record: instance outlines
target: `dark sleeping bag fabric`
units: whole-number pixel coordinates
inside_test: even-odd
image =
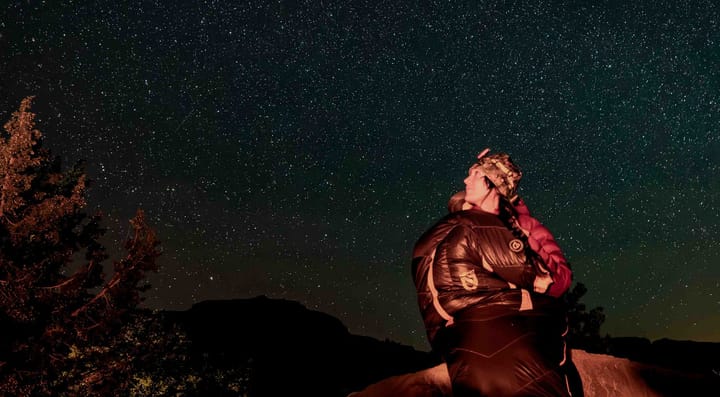
[[[566,330],[566,319],[562,311],[557,311],[550,305],[535,304],[534,310],[517,311],[520,299],[518,293],[496,301],[497,303],[468,308],[455,314],[455,323],[439,332],[440,349],[448,366],[454,397],[482,396],[487,397],[521,396],[534,397],[564,397],[570,395],[561,365],[565,358],[564,334]]]

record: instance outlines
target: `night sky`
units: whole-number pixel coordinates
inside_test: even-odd
[[[509,153],[525,173],[519,190],[535,216],[552,230],[574,269],[576,281],[587,285],[586,305],[604,307],[607,317],[602,334],[720,342],[720,9],[713,1],[421,2],[379,1],[65,1],[9,0],[0,17],[0,121],[7,121],[24,96],[33,95],[45,146],[70,164],[85,158],[92,184],[89,209],[103,209],[109,245],[118,246],[127,236],[129,218],[142,207],[163,241],[162,272],[152,276],[146,306],[181,311],[202,300],[265,296],[298,301],[307,307],[338,317],[354,333],[427,348],[410,272],[411,249],[418,237],[446,212],[447,197],[459,189],[476,154],[485,147]]]

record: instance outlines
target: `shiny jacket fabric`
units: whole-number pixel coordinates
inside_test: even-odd
[[[437,349],[446,363],[454,397],[570,397],[570,392],[565,369],[568,362],[564,337],[567,326],[565,313],[558,299],[543,295],[533,296],[533,301],[546,301],[541,305],[534,305],[533,309],[519,311],[507,305],[476,305],[456,314],[453,325],[439,330],[436,342]],[[505,296],[510,299],[514,296],[519,299],[518,289]]]
[[[567,331],[566,312],[562,300],[548,295],[531,293],[538,268],[530,258],[537,255],[511,232],[496,215],[476,210],[454,212],[443,218],[421,236],[414,248],[412,269],[418,295],[418,301],[431,345],[443,358],[447,364],[454,397],[501,396],[530,397],[546,397],[569,396],[563,365],[567,363],[564,335]],[[523,302],[527,297],[533,303],[530,308],[524,307]],[[433,300],[432,283],[438,300]],[[439,305],[444,314],[439,312],[435,302]]]
[[[438,312],[433,303],[433,298],[429,281],[429,272],[432,267],[432,278],[438,294],[438,300],[443,309],[451,316],[465,308],[481,303],[485,305],[494,304],[511,304],[506,295],[511,292],[513,303],[519,294],[518,288],[532,291],[536,271],[528,260],[527,247],[518,239],[511,232],[496,215],[476,210],[469,210],[452,213],[444,217],[419,238],[413,250],[412,272],[418,295],[418,301],[429,339],[432,345],[436,331],[448,322]]]

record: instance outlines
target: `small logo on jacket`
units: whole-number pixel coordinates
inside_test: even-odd
[[[475,270],[471,270],[465,273],[460,274],[460,280],[462,285],[465,290],[472,291],[478,289],[479,282],[477,276],[474,271]]]
[[[524,247],[524,245],[522,241],[518,239],[514,239],[509,242],[509,246],[510,250],[517,253],[518,252],[522,251]]]

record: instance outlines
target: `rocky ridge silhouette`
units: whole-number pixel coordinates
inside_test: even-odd
[[[433,354],[391,341],[351,334],[342,322],[333,316],[306,308],[299,302],[261,296],[253,298],[199,302],[186,311],[165,312],[166,319],[185,328],[192,342],[193,354],[220,367],[239,365],[252,365],[252,396],[305,395],[343,397],[354,391],[360,397],[440,395],[443,385],[433,384],[441,359]],[[720,343],[662,340],[651,342],[643,338],[615,338],[610,341],[609,354],[595,354],[573,349],[573,357],[583,380],[586,396],[674,396],[703,395],[708,388],[720,389]]]

